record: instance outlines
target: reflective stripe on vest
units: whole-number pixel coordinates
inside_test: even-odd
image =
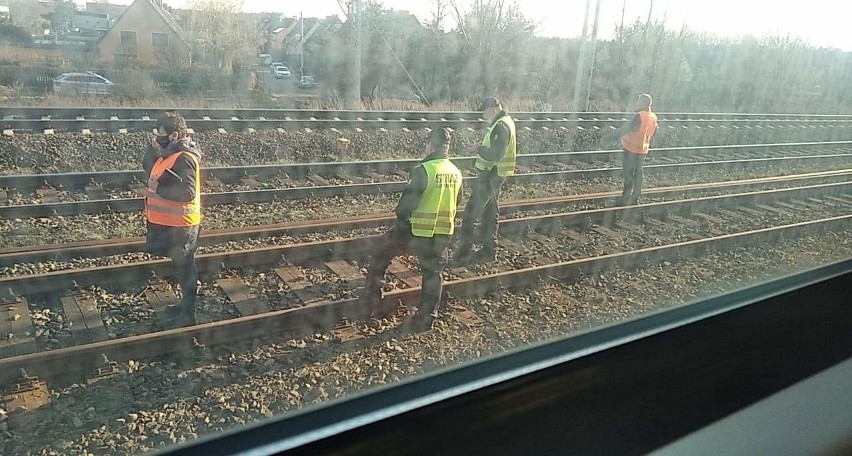
[[[148,188],[145,201],[145,212],[147,220],[151,223],[164,226],[179,227],[186,227],[201,224],[201,191],[200,166],[195,155],[185,152],[177,152],[165,158],[158,158],[151,171],[148,183]],[[184,154],[195,163],[195,197],[192,201],[186,202],[173,201],[163,198],[156,193],[155,183],[167,170],[172,168],[179,156]]]
[[[492,133],[499,123],[504,123],[507,127],[510,133],[509,141],[507,150],[504,156],[496,164],[498,171],[498,176],[509,176],[514,175],[516,163],[516,130],[514,120],[507,114],[495,121],[486,133],[481,145],[485,147],[490,147]],[[491,170],[495,165],[495,163],[486,160],[481,157],[477,157],[474,165],[476,169],[483,170]]]
[[[622,145],[624,150],[638,154],[647,154],[649,150],[650,142],[657,128],[657,115],[650,111],[640,111],[637,113],[640,117],[641,121],[639,129],[637,131],[626,134],[622,137]]]
[[[444,235],[450,235],[454,233],[458,196],[462,186],[463,175],[450,160],[442,158],[428,161],[422,164],[427,176],[427,187],[421,195],[419,202],[410,219],[412,236],[432,238],[435,234]]]

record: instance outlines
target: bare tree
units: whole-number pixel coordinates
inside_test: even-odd
[[[511,51],[519,45],[522,41],[535,33],[537,25],[522,15],[516,3],[505,0],[474,0],[471,10],[467,12],[459,8],[455,1],[451,0],[459,30],[463,38],[464,47],[471,63],[468,71],[477,73],[478,84],[483,97],[492,95],[495,88],[496,73],[511,71]]]
[[[432,14],[428,27],[431,36],[433,52],[428,55],[429,59],[428,65],[429,69],[429,89],[431,98],[435,98],[445,91],[447,85],[446,64],[444,60],[445,44],[445,37],[446,33],[444,29],[445,18],[449,15],[448,8],[448,4],[446,0],[431,0],[432,10]]]
[[[189,4],[190,13],[189,36],[194,49],[206,61],[224,74],[232,74],[234,64],[244,58],[251,58],[256,52],[258,47],[263,41],[262,31],[254,24],[250,23],[242,12],[243,0],[192,0]]]

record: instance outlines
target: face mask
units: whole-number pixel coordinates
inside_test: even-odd
[[[168,136],[156,136],[156,141],[162,148],[166,148],[171,141],[170,140]]]

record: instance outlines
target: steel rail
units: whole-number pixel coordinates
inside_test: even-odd
[[[265,225],[203,231],[198,245],[206,246],[235,241],[287,235],[293,236],[319,232],[337,231],[342,229],[355,230],[389,226],[396,217],[391,213],[376,214],[321,220],[313,220]],[[0,267],[8,267],[16,264],[66,260],[74,258],[90,258],[143,251],[145,237],[132,237],[47,245],[29,246],[0,250]],[[852,178],[852,169],[763,178],[650,188],[643,191],[645,197],[685,196],[716,190],[741,191],[755,191],[766,190],[763,186],[780,183],[800,183],[807,186],[809,181],[818,181],[831,178]],[[503,217],[527,211],[560,209],[570,204],[594,204],[609,200],[621,194],[615,191],[587,194],[509,201],[500,204],[500,213]]]
[[[367,170],[391,173],[397,170],[407,170],[419,163],[420,159],[397,159],[393,160],[374,160],[237,166],[208,167],[202,168],[202,179],[208,179],[214,177],[226,182],[235,181],[246,176],[265,177],[286,174],[291,177],[305,177],[313,173],[322,174],[348,173],[357,176]],[[0,175],[0,188],[13,189],[29,189],[47,185],[54,187],[75,187],[99,183],[121,186],[144,182],[144,172],[139,170],[105,171],[34,174],[12,174]],[[652,152],[652,158],[698,153],[710,155],[732,153],[755,153],[805,149],[831,149],[852,146],[852,141],[822,141],[814,142],[697,146],[656,148]],[[604,150],[518,154],[518,166],[529,166],[535,164],[584,162],[609,160],[621,157],[622,150]],[[476,157],[465,156],[450,159],[461,168],[471,168]]]
[[[481,117],[481,112],[475,111],[340,110],[326,110],[242,108],[183,108],[178,110],[186,117],[202,119],[206,117],[223,120],[232,118],[307,119],[345,119],[349,120],[366,119],[428,119],[432,120],[477,119]],[[9,118],[41,119],[43,117],[54,117],[71,119],[81,117],[97,119],[126,118],[155,118],[169,111],[175,111],[174,107],[1,107],[0,117]],[[770,119],[793,120],[839,120],[852,119],[852,115],[845,114],[721,113],[657,112],[660,118],[687,119]],[[524,119],[569,118],[626,120],[633,112],[536,112],[522,111],[512,113],[513,117]]]
[[[202,194],[202,205],[206,207],[218,205],[242,203],[251,203],[321,197],[399,192],[405,188],[407,182],[393,181],[321,186],[222,192]],[[144,204],[143,197],[80,201],[0,206],[0,218],[50,217],[56,215],[65,216],[109,212],[125,212],[142,211]],[[693,171],[712,169],[743,169],[750,166],[800,164],[804,162],[812,164],[828,164],[848,161],[852,157],[852,153],[790,157],[778,157],[754,159],[724,160],[653,165],[643,166],[648,175],[659,173]],[[554,171],[519,174],[506,178],[511,183],[535,183],[574,179],[589,179],[620,176],[621,168],[612,168]],[[467,176],[465,180],[469,181],[476,178]]]
[[[770,202],[780,199],[800,198],[841,194],[852,189],[852,182],[839,183],[752,192],[660,202],[636,206],[605,208],[511,219],[501,222],[500,229],[503,234],[522,233],[529,229],[548,234],[562,227],[586,227],[593,223],[603,223],[622,217],[663,217],[675,213],[686,214],[696,211],[729,205],[739,206],[754,204],[756,200]],[[294,263],[325,261],[336,259],[359,257],[372,252],[373,242],[378,236],[369,236],[321,241],[197,255],[197,267],[200,274],[212,274],[224,267],[254,266],[278,263],[284,259]],[[7,290],[20,295],[33,295],[62,291],[73,287],[103,284],[106,276],[109,283],[140,282],[151,276],[152,271],[158,276],[163,277],[173,275],[170,260],[159,259],[122,264],[57,271],[34,275],[0,277],[0,290]]]
[[[139,360],[179,352],[193,352],[199,344],[210,346],[245,339],[275,335],[282,338],[329,331],[342,320],[358,320],[366,317],[366,309],[358,299],[348,299],[204,324],[26,355],[0,359],[0,384],[7,384],[16,380],[21,369],[44,379],[71,372],[90,371],[99,366],[104,355],[113,361]],[[667,259],[674,261],[695,256],[711,249],[723,250],[743,245],[767,244],[806,233],[811,234],[822,231],[848,228],[852,214],[800,223],[743,232],[545,265],[451,281],[445,284],[446,292],[455,297],[477,297],[503,287],[515,289],[533,287],[547,281],[558,280],[563,282],[575,280],[582,274],[591,274],[614,267],[632,269],[648,262],[657,262]],[[420,287],[389,292],[384,295],[379,310],[382,314],[390,312],[401,304],[410,306],[418,301],[420,292]]]
[[[480,118],[436,119],[303,119],[233,118],[229,119],[187,118],[187,125],[195,131],[208,131],[222,129],[229,131],[241,131],[267,129],[357,129],[403,128],[414,129],[447,127],[456,128],[485,128],[488,122]],[[63,130],[75,131],[92,130],[117,132],[121,130],[150,131],[155,127],[156,118],[122,119],[88,119],[81,117],[72,119],[56,119],[52,118],[34,119],[9,118],[2,120],[4,130],[30,131]],[[781,118],[747,119],[672,119],[660,118],[660,127],[673,128],[705,127],[712,128],[756,128],[777,126],[792,127],[848,128],[852,123],[852,118],[834,119],[787,119]],[[541,128],[590,129],[620,126],[626,119],[576,118],[551,118],[541,119],[515,119],[517,127],[535,129]]]

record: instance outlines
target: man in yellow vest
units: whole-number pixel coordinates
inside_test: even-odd
[[[455,230],[455,218],[461,194],[463,175],[449,159],[450,132],[446,129],[441,128],[430,131],[426,147],[426,157],[410,171],[408,185],[399,200],[395,211],[397,219],[396,225],[376,241],[376,249],[371,259],[363,297],[371,311],[377,308],[381,300],[382,282],[385,272],[393,258],[413,251],[418,256],[422,277],[421,301],[414,319],[414,327],[424,330],[429,329],[437,317],[442,295],[442,284],[441,273],[448,260],[448,247]]]
[[[482,105],[483,118],[489,121],[489,128],[481,142],[473,145],[472,150],[477,156],[474,167],[478,170],[478,176],[473,186],[470,198],[464,212],[458,246],[454,254],[453,264],[460,266],[473,261],[493,261],[496,255],[499,207],[498,202],[502,186],[507,176],[514,176],[516,161],[516,131],[514,121],[505,111],[499,99],[493,97],[485,99]],[[480,243],[483,247],[474,256],[472,253],[473,243]],[[477,221],[480,221],[479,230],[475,229]]]
[[[622,170],[623,178],[623,193],[616,203],[621,206],[638,204],[643,182],[643,162],[649,151],[650,143],[657,128],[657,116],[651,111],[652,99],[649,94],[641,94],[638,99],[637,111],[628,122],[610,134],[606,139],[613,140],[620,138],[623,150]]]
[[[187,127],[184,118],[175,113],[167,113],[156,122],[157,134],[148,147],[143,162],[148,184],[145,205],[147,225],[146,251],[154,255],[170,257],[182,292],[180,303],[167,307],[167,316],[179,325],[194,324],[198,277],[195,261],[201,222],[201,187],[200,168],[201,150],[187,135]]]

